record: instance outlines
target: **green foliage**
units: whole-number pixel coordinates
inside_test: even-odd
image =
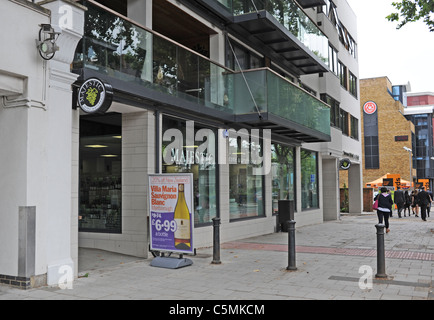
[[[405,25],[410,22],[414,22],[422,19],[428,27],[430,31],[434,31],[434,0],[416,0],[412,1],[408,0],[404,0],[400,2],[393,2],[392,4],[399,12],[392,13],[386,17],[389,21],[398,22],[397,29],[399,29]]]

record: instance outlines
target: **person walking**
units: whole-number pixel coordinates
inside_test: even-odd
[[[410,218],[411,214],[410,208],[411,204],[411,198],[408,192],[408,190],[405,190],[404,195],[405,202],[404,205],[404,217],[406,217],[406,212],[408,208],[408,214]]]
[[[418,200],[419,205],[421,208],[421,217],[423,221],[427,221],[426,220],[427,207],[431,201],[431,198],[428,192],[424,190],[424,189],[423,185],[418,195],[419,202]]]
[[[418,192],[416,189],[412,191],[411,197],[411,201],[412,213],[415,214],[416,217],[418,217],[418,208],[419,210],[418,201]]]
[[[389,217],[392,210],[393,201],[391,196],[388,192],[388,188],[382,187],[380,191],[382,192],[373,199],[375,200],[379,199],[378,200],[378,205],[377,214],[379,222],[379,224],[383,224],[383,218],[384,220],[386,229],[386,233],[390,233],[389,224]]]
[[[400,187],[397,187],[397,189],[394,193],[394,202],[397,206],[398,217],[402,219],[401,214],[404,207],[405,201],[404,193]]]
[[[429,195],[431,199],[431,201],[427,207],[427,217],[430,217],[430,212],[431,206],[433,199],[433,194],[427,187],[427,192]]]

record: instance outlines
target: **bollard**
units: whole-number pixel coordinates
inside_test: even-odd
[[[288,237],[288,263],[287,270],[297,270],[296,265],[296,255],[295,234],[295,221],[291,220],[292,221],[287,221]]]
[[[374,225],[377,229],[377,274],[374,276],[377,278],[387,278],[385,263],[385,256],[384,235],[384,231],[385,225],[381,224]]]
[[[213,221],[213,230],[214,234],[213,245],[213,259],[212,264],[221,264],[220,257],[220,237],[219,232],[220,222],[220,218],[216,217],[212,219]]]

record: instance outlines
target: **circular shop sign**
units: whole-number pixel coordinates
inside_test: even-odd
[[[103,113],[107,111],[111,105],[113,96],[113,90],[111,85],[107,84],[96,78],[88,78],[80,87],[78,93],[78,103],[80,107],[84,112],[89,113]]]
[[[377,107],[376,103],[372,101],[369,101],[365,103],[363,109],[366,114],[372,114],[376,112],[377,111]]]
[[[345,170],[349,170],[349,169],[351,166],[351,160],[347,158],[340,160],[340,169]]]

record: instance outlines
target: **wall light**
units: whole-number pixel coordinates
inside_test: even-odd
[[[61,31],[57,31],[49,24],[39,24],[40,27],[38,39],[36,41],[37,46],[40,56],[45,60],[49,60],[53,58],[55,54],[60,48],[57,46],[56,41],[58,37],[61,33]]]

